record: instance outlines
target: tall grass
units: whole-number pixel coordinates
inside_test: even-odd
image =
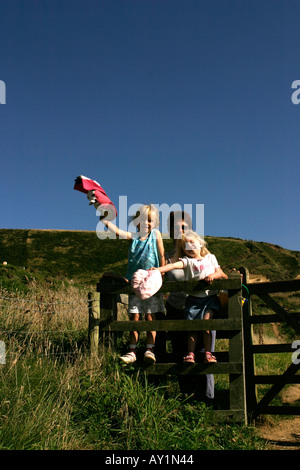
[[[32,358],[25,354],[14,360],[14,363],[2,368],[1,373],[1,379],[0,402],[1,406],[0,427],[0,449],[20,450],[55,449],[69,449],[76,445],[75,433],[70,427],[70,422],[73,400],[77,392],[67,379],[68,375],[68,368],[57,363],[52,363],[44,358]]]
[[[2,385],[0,395],[1,410],[0,421],[0,449],[28,450],[32,449],[51,450],[86,449],[103,450],[147,450],[245,449],[262,448],[263,444],[256,435],[255,430],[241,426],[215,426],[211,423],[209,409],[202,403],[190,402],[177,396],[167,396],[164,388],[149,383],[145,376],[129,375],[114,366],[114,358],[100,360],[97,367],[91,374],[87,358],[83,356],[77,358],[76,362],[51,362],[48,358],[28,357],[24,354],[15,364],[2,368],[1,373]]]
[[[134,368],[122,368],[113,352],[102,351],[92,363],[86,344],[88,310],[87,312],[86,292],[73,286],[61,286],[55,290],[43,287],[32,285],[27,293],[1,291],[0,339],[6,343],[6,364],[0,365],[0,449],[29,450],[66,450],[75,449],[112,450],[178,450],[263,449],[264,444],[253,427],[212,424],[210,406],[191,397],[184,397],[179,393],[176,381],[158,385]]]

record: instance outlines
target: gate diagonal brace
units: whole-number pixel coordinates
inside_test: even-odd
[[[286,379],[292,375],[295,375],[298,370],[300,367],[300,363],[298,364],[292,363],[284,373],[285,374],[282,374],[280,382],[273,385],[271,388],[266,394],[260,401],[257,406],[257,414],[259,414],[259,409],[269,404],[282,389],[288,382]]]
[[[300,334],[300,323],[289,313],[274,300],[270,295],[266,294],[259,294],[259,297],[264,301],[267,306],[273,310],[286,322],[299,334]]]

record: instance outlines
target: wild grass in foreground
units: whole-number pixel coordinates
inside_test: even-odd
[[[177,380],[170,380],[168,384],[154,383],[140,371],[122,368],[114,354],[103,350],[92,363],[87,346],[87,320],[88,316],[86,292],[71,286],[54,290],[32,286],[26,294],[1,290],[0,338],[6,345],[6,363],[0,365],[0,450],[75,450],[79,449],[108,450],[251,450],[264,448],[264,441],[259,438],[256,429],[250,426],[212,424],[210,407],[192,397],[186,397],[179,393]]]
[[[14,361],[1,367],[0,414],[0,449],[29,450],[61,450],[74,449],[113,450],[180,450],[263,449],[263,442],[257,436],[254,428],[236,425],[213,425],[210,420],[210,409],[203,403],[185,399],[178,395],[167,394],[165,387],[152,385],[143,374],[128,374],[115,364],[115,357],[111,355],[101,356],[91,369],[90,360],[86,354],[78,353],[76,359],[59,361],[51,358],[20,350]]]

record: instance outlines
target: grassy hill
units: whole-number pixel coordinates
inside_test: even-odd
[[[0,229],[0,263],[2,275],[8,272],[8,268],[2,266],[3,261],[7,262],[8,266],[25,267],[27,272],[34,273],[48,277],[63,279],[72,279],[85,284],[96,283],[104,271],[113,271],[124,276],[126,270],[127,262],[128,240],[100,240],[94,231],[29,230],[21,229]],[[211,237],[207,235],[206,240],[210,251],[215,254],[224,271],[228,273],[230,269],[244,266],[248,268],[252,277],[274,280],[292,279],[300,275],[300,252],[287,250],[277,245],[234,238]],[[171,249],[171,240],[164,240],[166,252]]]
[[[91,369],[90,354],[85,354],[87,342],[87,292],[91,284],[95,285],[104,271],[110,270],[124,275],[127,264],[128,241],[122,240],[99,240],[94,232],[33,230],[11,230],[1,229],[0,234],[0,284],[6,294],[2,296],[0,323],[1,339],[7,346],[7,364],[0,367],[1,378],[0,399],[5,411],[0,414],[0,450],[72,450],[76,449],[103,450],[171,450],[263,450],[266,445],[254,427],[211,423],[210,406],[194,397],[181,394],[179,385],[173,376],[162,385],[145,381],[145,375],[137,373],[135,369],[123,369],[112,352],[106,351]],[[300,273],[300,252],[286,250],[278,246],[233,238],[207,237],[208,247],[217,257],[224,271],[243,266],[248,268],[253,278],[274,280],[296,278]],[[258,374],[276,374],[290,365],[290,355],[268,354],[266,365],[260,354],[255,365]],[[215,379],[216,398],[215,409],[221,408],[228,391],[227,378],[220,374]],[[269,331],[259,330],[259,339],[269,337]],[[59,285],[60,289],[48,289],[48,282]],[[218,352],[227,347],[221,337]],[[170,250],[171,241],[165,240],[165,249]],[[299,303],[296,296],[292,308]],[[281,339],[287,332],[280,330]],[[71,279],[79,285],[71,285]]]

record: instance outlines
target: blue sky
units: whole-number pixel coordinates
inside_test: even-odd
[[[127,196],[128,207],[135,203],[178,204],[204,205],[205,235],[239,238],[274,243],[289,249],[300,250],[299,191],[300,106],[291,102],[293,80],[300,80],[300,2],[292,0],[204,0],[0,0],[0,79],[6,84],[6,104],[0,106],[1,196],[0,228],[95,230],[98,222],[95,211],[83,194],[73,190],[74,178],[82,174],[98,181],[118,207],[120,196]]]

